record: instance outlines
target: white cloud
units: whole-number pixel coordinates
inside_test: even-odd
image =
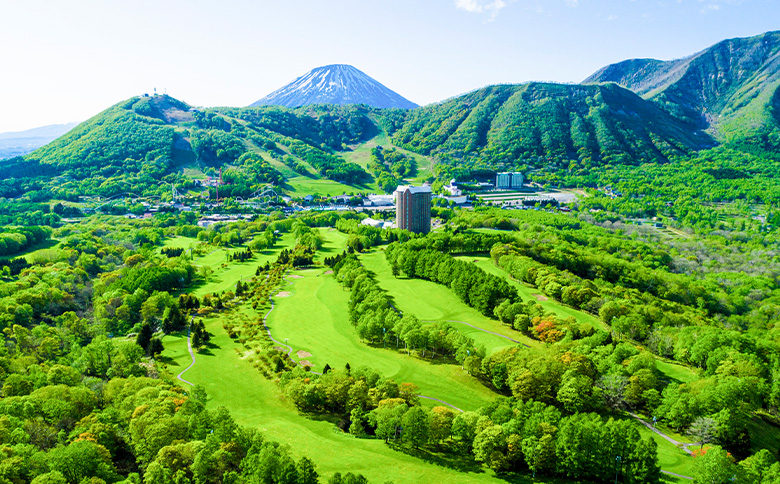
[[[565,0],[566,4],[570,7],[577,7],[579,4],[579,0]]]
[[[618,16],[613,14],[607,17],[607,21],[613,21],[618,19]]]
[[[480,13],[483,11],[483,7],[478,0],[456,0],[456,8],[469,12]]]
[[[455,3],[456,8],[462,10],[473,13],[483,13],[487,12],[491,13],[490,20],[494,20],[499,11],[508,5],[504,0],[494,0],[490,1],[480,0],[456,0]]]

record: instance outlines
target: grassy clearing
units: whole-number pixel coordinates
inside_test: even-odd
[[[370,161],[371,153],[374,147],[381,146],[385,148],[392,146],[385,132],[382,132],[370,140],[360,144],[352,146],[352,150],[341,154],[341,155],[346,161],[356,163],[366,170]]]
[[[673,445],[665,439],[636,421],[636,427],[643,437],[652,436],[658,446],[657,450],[660,467],[666,471],[682,475],[693,477],[695,458]]]
[[[698,375],[688,367],[658,359],[656,359],[656,368],[669,380],[676,383],[688,383],[699,379]]]
[[[200,297],[213,292],[220,292],[235,289],[236,283],[240,280],[250,279],[254,275],[258,265],[263,265],[267,262],[274,262],[282,249],[295,247],[295,240],[293,234],[282,234],[273,248],[255,254],[251,260],[244,262],[227,262],[227,254],[243,249],[245,246],[227,248],[208,246],[210,250],[204,255],[194,257],[193,264],[200,267],[208,265],[214,272],[204,281],[191,287],[192,293]],[[183,248],[187,249],[199,243],[196,238],[184,237],[176,237],[165,240],[164,247]]]
[[[344,184],[331,180],[322,178],[314,179],[302,176],[291,177],[287,182],[289,195],[295,197],[302,197],[308,194],[316,194],[328,196],[335,196],[343,194],[349,194],[349,195],[367,192],[372,192],[376,190],[375,185],[361,186],[352,186]]]
[[[757,416],[752,419],[748,425],[748,431],[751,438],[751,453],[755,453],[762,449],[768,449],[774,457],[780,452],[780,428],[775,424],[762,418]]]
[[[328,479],[335,471],[363,473],[370,481],[473,483],[506,482],[464,457],[422,452],[415,456],[396,451],[381,441],[355,438],[335,430],[333,422],[304,417],[283,398],[274,382],[267,380],[242,355],[247,348],[228,337],[223,327],[224,318],[236,318],[236,313],[225,312],[207,316],[204,321],[213,338],[209,348],[196,355],[196,364],[182,378],[204,386],[209,396],[209,407],[225,405],[239,424],[261,429],[267,437],[289,445],[297,457],[306,455],[314,459],[321,474]],[[309,359],[319,365],[328,362],[335,367],[348,362],[353,366],[364,364],[374,367],[399,381],[410,381],[418,384],[424,394],[441,398],[465,409],[474,409],[495,396],[454,365],[436,365],[387,349],[370,347],[358,341],[346,315],[346,303],[349,293],[341,288],[331,275],[323,275],[324,270],[310,269],[296,273],[304,277],[291,279],[291,297],[276,299],[276,307],[269,318],[274,335],[279,339],[287,338],[296,352],[300,349],[313,353]],[[423,314],[440,314],[442,319],[461,319],[476,324],[480,322],[516,334],[463,305],[448,289],[429,282],[398,279],[393,289],[410,286],[413,297],[407,298],[407,291],[398,296]],[[246,270],[275,257],[281,249],[293,245],[292,237],[287,233],[275,248],[260,255],[253,263],[227,265],[194,292],[203,294],[233,287]],[[165,351],[160,361],[173,378],[191,363],[184,334],[164,336]],[[659,458],[663,469],[691,476],[691,458],[661,438],[659,442]],[[343,251],[346,235],[334,230],[321,229],[325,240],[322,256]],[[381,285],[387,288],[387,282],[396,281],[388,271],[382,252],[361,255],[382,273]],[[222,248],[195,259],[195,265],[216,265],[225,260]],[[555,483],[570,482],[556,479],[513,477],[511,482],[523,483],[540,482]],[[186,248],[196,240],[180,237],[166,241],[166,246]],[[255,316],[247,305],[234,310]],[[642,427],[639,432],[650,432]]]
[[[349,236],[333,228],[319,228],[320,232],[324,240],[323,246],[316,252],[315,260],[321,263],[324,258],[334,256],[341,253],[345,250],[348,237]]]
[[[366,268],[376,274],[380,286],[393,298],[395,306],[402,311],[409,311],[421,320],[450,321],[463,321],[483,329],[503,335],[531,346],[539,346],[539,342],[531,339],[497,321],[483,315],[476,310],[465,305],[449,288],[432,282],[419,279],[397,278],[392,275],[390,268],[385,259],[382,248],[360,255],[360,258]],[[489,352],[514,344],[505,339],[482,333],[480,341],[484,343]],[[466,326],[460,325],[463,330],[474,331]]]
[[[36,255],[54,249],[59,245],[60,241],[56,239],[49,239],[24,251],[13,254],[1,256],[4,258],[9,259],[24,258],[30,263],[33,263]]]

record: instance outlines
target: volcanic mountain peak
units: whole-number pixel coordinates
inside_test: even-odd
[[[316,68],[285,86],[250,105],[252,107],[267,105],[277,105],[289,107],[295,107],[312,104],[366,104],[373,107],[382,108],[394,108],[411,109],[419,106],[406,99],[383,85],[366,74],[352,66],[343,64],[334,64]]]

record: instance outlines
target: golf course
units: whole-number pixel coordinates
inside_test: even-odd
[[[368,366],[399,383],[414,383],[419,389],[423,406],[447,405],[461,411],[475,410],[500,396],[457,365],[408,355],[391,344],[370,344],[359,339],[348,318],[349,291],[342,287],[327,266],[288,271],[281,286],[272,293],[272,308],[254,310],[248,302],[203,316],[205,327],[212,336],[209,345],[195,355],[195,364],[181,377],[206,389],[209,407],[226,406],[240,424],[261,429],[270,438],[289,445],[295,455],[316,458],[320,473],[326,476],[343,469],[363,474],[372,482],[441,482],[464,483],[498,481],[493,472],[469,459],[430,451],[395,450],[380,439],[361,439],[340,431],[331,420],[300,413],[282,394],[275,380],[265,378],[253,363],[254,350],[229,336],[224,326],[246,318],[265,317],[265,322],[274,339],[291,347],[294,361],[305,359],[315,371],[321,371],[326,364],[333,368]],[[360,262],[375,275],[377,282],[388,294],[399,311],[412,313],[424,322],[445,321],[484,346],[489,353],[520,344],[533,347],[542,344],[466,306],[446,287],[428,281],[393,277],[381,247],[359,255]],[[237,282],[251,279],[258,265],[273,262],[281,251],[294,245],[293,234],[283,234],[273,248],[257,254],[250,261],[226,263],[226,254],[237,249],[209,248],[194,258],[194,265],[210,267],[213,271],[204,282],[192,288],[191,292],[199,296],[234,289]],[[169,376],[175,377],[192,363],[185,332],[165,336],[163,362]],[[659,459],[663,470],[691,476],[692,458],[659,436],[654,436],[659,448]],[[317,261],[342,252],[348,236],[333,229],[320,229],[325,242],[317,254]],[[548,301],[546,308],[560,314],[571,313],[581,321],[599,325],[597,318]],[[179,237],[167,240],[166,246],[188,249],[198,243],[195,239]],[[497,273],[489,258],[468,257],[485,270]],[[561,482],[551,478],[532,480],[519,477],[517,482]],[[644,434],[652,433],[637,422],[637,428]]]

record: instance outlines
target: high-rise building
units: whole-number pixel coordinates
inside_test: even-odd
[[[417,233],[429,233],[431,224],[431,204],[432,196],[431,187],[427,185],[421,186],[399,186],[394,193],[396,209],[396,222],[397,228],[403,229]]]
[[[496,178],[495,188],[500,190],[503,189],[505,190],[510,189],[518,189],[522,188],[523,183],[524,179],[523,174],[518,172],[504,172],[500,173],[497,173]]]

